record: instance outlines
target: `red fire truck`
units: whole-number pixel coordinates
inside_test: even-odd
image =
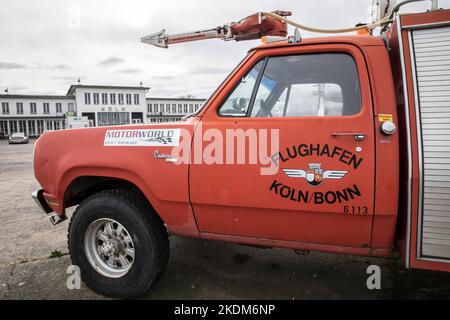
[[[287,25],[303,26],[288,20],[289,12],[259,13],[235,23],[209,30],[170,36],[163,31],[143,38],[144,42],[166,47],[175,43],[212,38],[243,40],[265,37],[268,43],[252,49],[206,102],[201,110],[180,122],[134,126],[130,125],[50,132],[37,140],[34,153],[35,176],[43,188],[33,193],[33,197],[55,224],[65,220],[67,207],[78,206],[70,221],[68,243],[73,263],[81,268],[82,280],[96,291],[109,296],[134,297],[144,293],[162,274],[169,257],[168,234],[253,245],[372,256],[388,256],[394,247],[400,252],[406,267],[450,271],[450,11],[437,8],[418,14],[397,14],[401,5],[413,1],[401,1],[395,6],[385,6],[378,22],[350,29],[370,32],[376,25],[382,29],[380,36],[362,35],[301,39],[299,32],[287,37]],[[270,153],[265,164],[277,168],[271,174],[262,174],[260,163],[233,163],[234,154],[222,162],[216,155],[223,151],[215,147],[214,161],[196,161],[197,138],[204,141],[199,153],[211,151],[212,138],[226,137],[229,131],[277,132],[278,152]],[[245,136],[247,148],[253,136]],[[240,152],[235,144],[230,152]]]

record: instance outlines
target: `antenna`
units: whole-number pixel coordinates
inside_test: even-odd
[[[368,10],[369,18],[370,22],[378,21],[381,20],[387,16],[389,12],[391,4],[394,2],[395,5],[395,0],[372,0],[372,4],[369,6]]]

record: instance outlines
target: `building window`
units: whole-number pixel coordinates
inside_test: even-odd
[[[189,113],[193,113],[193,104],[189,104]]]
[[[131,105],[131,94],[126,94],[126,103],[127,105]]]
[[[135,105],[139,105],[139,94],[134,94],[134,103]]]
[[[50,113],[49,108],[49,103],[43,103],[43,110],[44,114],[48,114]]]
[[[172,113],[175,114],[176,114],[176,104],[172,104]]]
[[[107,105],[108,103],[108,97],[107,93],[102,93],[102,103],[103,105]]]
[[[170,113],[170,104],[166,104],[166,113]]]
[[[163,113],[164,113],[164,104],[160,104],[160,112]]]
[[[91,104],[91,98],[90,93],[86,93],[88,92],[84,93],[85,100],[85,104],[87,105]]]
[[[28,123],[29,135],[34,135],[32,136],[36,135],[35,126],[35,121],[33,120],[28,120]]]
[[[98,105],[99,103],[99,93],[93,93],[93,101],[95,105]]]
[[[97,114],[98,120],[98,125],[100,126],[117,125],[130,124],[130,113],[126,112],[100,112]]]
[[[27,135],[26,128],[26,121],[24,120],[20,120],[19,122],[18,120],[19,126],[19,132],[21,132],[25,134],[26,135]]]
[[[116,95],[115,93],[111,93],[110,96],[110,103],[113,105],[117,104],[116,103]]]
[[[75,112],[75,107],[74,103],[68,103],[68,111],[71,112]]]
[[[184,104],[184,113],[188,113],[188,105],[186,104]]]
[[[120,105],[123,105],[124,103],[124,94],[120,93],[118,95],[118,100],[120,101],[118,101]]]
[[[17,121],[14,120],[9,122],[10,126],[10,133],[13,133],[18,132],[17,129]]]
[[[152,113],[153,112],[152,108],[153,110],[152,105],[150,102],[149,104],[147,104],[148,113]]]
[[[182,104],[178,104],[178,113],[180,113],[181,115],[182,111]]]
[[[198,111],[199,107],[199,104],[195,104],[195,111]]]
[[[42,133],[44,130],[44,121],[42,120],[38,120],[36,121],[37,127],[37,133],[36,131],[37,135],[43,134]]]
[[[9,114],[9,103],[7,102],[2,102],[2,113],[5,114]]]
[[[1,131],[4,135],[8,135],[9,134],[7,130],[8,128],[8,126],[7,121],[0,121],[0,133]]]
[[[17,114],[23,114],[23,103],[21,102],[17,102],[16,104]]]
[[[56,103],[56,112],[58,113],[62,113],[62,103]]]
[[[154,104],[154,112],[157,113],[159,112],[158,104]]]
[[[36,114],[37,110],[36,104],[35,102],[31,102],[30,105],[30,113],[32,114]]]

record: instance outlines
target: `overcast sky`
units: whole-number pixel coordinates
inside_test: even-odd
[[[78,0],[0,0],[0,89],[10,88],[8,93],[65,94],[69,86],[81,78],[81,84],[106,85],[138,85],[140,81],[151,87],[150,96],[174,97],[189,94],[199,97],[208,97],[251,47],[258,45],[260,41],[250,41],[239,43],[228,43],[218,40],[211,40],[175,45],[166,50],[140,43],[140,37],[164,29],[173,33],[210,28],[237,20],[258,11],[289,10],[293,12],[293,19],[305,24],[325,28],[352,26],[359,22],[366,22],[368,18],[367,9],[373,0],[251,0],[229,1],[201,0],[167,0],[163,1],[147,0]],[[441,0],[441,7],[450,8],[450,0]],[[321,36],[301,31],[304,37]],[[414,5],[407,10],[414,10],[421,5]]]

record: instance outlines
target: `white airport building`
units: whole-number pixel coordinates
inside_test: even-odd
[[[3,135],[8,136],[15,132],[23,132],[28,136],[36,136],[40,134],[45,130],[57,130],[65,128],[65,114],[71,112],[75,112],[75,102],[73,97],[63,96],[29,95],[16,95],[2,94],[0,97],[0,131]]]
[[[150,88],[139,86],[135,87],[113,86],[99,86],[71,85],[66,95],[73,97],[76,107],[76,116],[86,116],[93,126],[101,126],[144,123],[146,111],[146,94]]]
[[[198,110],[203,103],[204,99],[158,98],[146,97],[150,88],[141,86],[112,86],[82,85],[71,85],[65,96],[57,95],[30,95],[0,94],[0,131],[3,135],[8,136],[15,132],[22,132],[31,137],[40,135],[45,130],[54,130],[65,129],[65,118],[71,116],[87,117],[91,126],[100,126],[130,124],[164,122],[181,120],[181,118]]]
[[[185,116],[192,113],[197,112],[202,105],[205,101],[205,99],[194,99],[172,98],[147,98],[147,123],[164,122],[179,121]]]

